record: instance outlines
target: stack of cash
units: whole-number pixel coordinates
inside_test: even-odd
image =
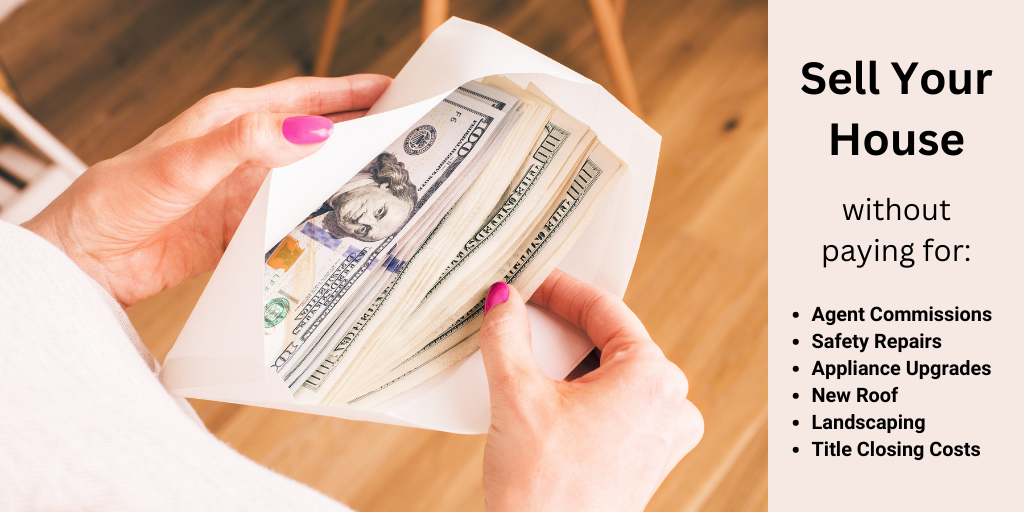
[[[623,162],[600,143],[590,128],[562,111],[532,83],[525,90],[503,76],[465,83],[431,110],[267,253],[264,284],[265,360],[294,393],[296,402],[366,408],[377,405],[425,381],[472,353],[478,347],[477,336],[482,323],[485,294],[491,284],[503,279],[529,298],[582,233],[601,198],[627,169]]]

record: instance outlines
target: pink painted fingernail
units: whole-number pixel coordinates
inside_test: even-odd
[[[329,119],[321,116],[294,116],[285,119],[282,125],[282,133],[286,140],[294,144],[314,144],[322,142],[329,138],[333,132],[334,123]]]
[[[509,287],[505,282],[499,281],[492,285],[489,290],[485,300],[485,314],[492,308],[497,305],[504,303],[509,299]]]

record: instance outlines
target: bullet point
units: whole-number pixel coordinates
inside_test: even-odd
[[[799,340],[797,339],[793,339],[793,345],[797,345],[799,344]]]
[[[797,366],[793,366],[793,370],[794,372],[798,372],[799,371],[799,367]]]
[[[797,447],[793,447],[793,453],[797,453],[799,452],[799,448]]]
[[[794,399],[798,399],[799,398],[799,394],[797,393],[793,393],[793,395],[792,395]]]
[[[799,313],[797,312],[793,312],[793,318],[797,318],[799,317]]]
[[[798,426],[799,425],[799,421],[797,420],[793,420],[793,422],[792,422],[794,426]]]

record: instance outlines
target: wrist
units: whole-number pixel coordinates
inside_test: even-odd
[[[52,221],[52,214],[45,210],[20,226],[32,232],[58,249],[74,262],[78,268],[91,278],[112,296],[121,306],[125,307],[124,301],[114,293],[107,271],[102,265],[84,251],[79,244],[66,238],[67,231],[56,228],[57,223]]]
[[[575,510],[599,511],[608,510],[607,503],[601,503],[600,490],[592,488],[595,483],[588,480],[580,480],[580,476],[571,468],[556,469],[551,465],[531,464],[527,467],[503,468],[505,475],[489,483],[485,473],[485,503],[487,512],[516,512],[526,510],[537,512]]]

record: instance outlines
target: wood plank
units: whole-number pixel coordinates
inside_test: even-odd
[[[705,512],[731,512],[741,510],[766,510],[768,498],[767,485],[767,458],[768,440],[767,423],[763,422],[749,443],[743,447],[740,457],[733,465],[737,470],[729,472],[706,501],[699,504],[701,510]],[[699,510],[687,507],[686,511]]]

